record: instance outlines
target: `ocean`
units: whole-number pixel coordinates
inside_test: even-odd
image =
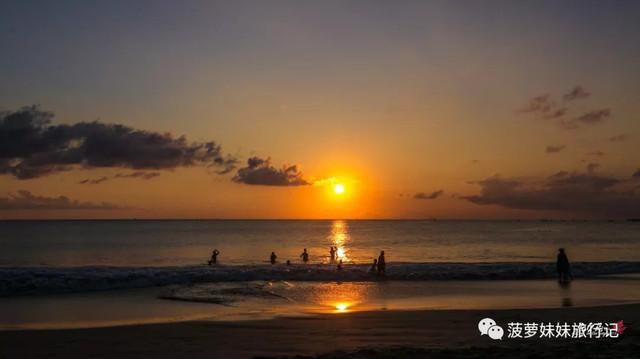
[[[640,271],[640,224],[632,222],[420,221],[228,221],[216,220],[184,221],[131,221],[0,221],[2,248],[0,254],[0,329],[88,327],[209,318],[217,320],[263,319],[281,315],[304,315],[320,312],[339,313],[345,311],[407,309],[534,308],[634,303],[640,298],[637,285]],[[558,247],[566,248],[576,280],[570,288],[556,284],[555,257]],[[387,273],[382,277],[368,272],[371,262],[382,249],[387,255]],[[344,264],[340,271],[329,255],[330,246],[338,247],[338,257]],[[214,247],[221,252],[218,265],[210,266],[206,263]],[[299,256],[305,247],[310,254],[310,262],[304,265]],[[273,250],[278,256],[278,264],[269,265],[269,255]]]
[[[248,265],[266,264],[272,251],[278,255],[279,261],[301,262],[299,256],[304,248],[308,248],[311,263],[329,263],[329,246],[337,246],[339,258],[346,263],[369,263],[384,249],[388,262],[407,263],[430,263],[553,262],[558,248],[565,247],[571,261],[640,261],[640,222],[605,222],[463,221],[382,221],[340,220],[316,221],[298,220],[176,220],[148,221],[129,220],[109,221],[0,221],[1,244],[0,266],[7,267],[146,266],[187,266],[205,264],[214,248],[220,251],[219,264]]]

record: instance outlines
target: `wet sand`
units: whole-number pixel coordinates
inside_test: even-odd
[[[472,358],[485,357],[515,358],[522,357],[612,357],[633,358],[640,352],[640,304],[575,308],[512,310],[442,310],[420,311],[379,311],[316,315],[304,317],[282,317],[270,320],[229,322],[199,321],[86,329],[6,331],[0,333],[0,358],[177,358],[239,358],[285,356],[311,356],[327,353],[326,358],[351,357],[365,358],[392,357],[460,357]],[[510,321],[557,322],[611,322],[622,320],[628,328],[619,339],[506,339],[497,342],[478,334],[477,322],[484,317],[491,317],[504,326]]]

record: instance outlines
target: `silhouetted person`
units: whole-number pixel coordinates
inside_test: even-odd
[[[309,259],[309,255],[306,248],[302,251],[304,252],[299,256],[302,257],[303,262],[306,263],[307,263]]]
[[[216,264],[217,262],[217,256],[221,253],[216,249],[214,249],[212,253],[211,258],[208,262],[209,265]]]
[[[332,262],[335,261],[336,257],[336,247],[335,249],[332,245],[332,247],[330,247],[330,257]]]
[[[290,266],[291,265],[291,261],[289,260],[287,260],[286,263],[287,266]]]
[[[377,263],[378,263],[377,259],[373,259],[373,261],[372,265],[369,270],[369,273],[376,273],[378,268],[377,267]]]
[[[570,269],[570,264],[567,256],[565,252],[564,248],[560,248],[557,257],[557,262],[558,282],[567,282],[573,279]]]
[[[272,265],[276,263],[277,256],[276,256],[275,252],[272,252],[270,258],[270,262]]]
[[[337,265],[337,270],[340,271],[342,270],[342,267],[343,261],[341,260],[340,259]]]
[[[385,254],[382,250],[378,258],[377,264],[378,274],[380,274],[382,275],[386,273],[386,267]]]

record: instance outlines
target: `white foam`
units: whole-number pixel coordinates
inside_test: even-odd
[[[336,271],[334,265],[248,265],[226,266],[124,267],[0,267],[0,296],[78,292],[131,288],[137,288],[178,284],[267,280],[310,281],[372,281],[384,278],[368,273],[369,265],[345,265],[343,271]],[[514,263],[388,263],[385,279],[390,280],[476,280],[509,279],[536,279],[551,278],[556,275],[554,263]],[[579,262],[571,264],[573,275],[578,278],[587,278],[604,275],[634,273],[640,273],[640,262]]]

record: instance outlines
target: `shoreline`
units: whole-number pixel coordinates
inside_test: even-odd
[[[609,348],[613,345],[624,353],[637,347],[640,318],[640,303],[604,306],[513,310],[397,310],[326,314],[304,317],[279,317],[274,319],[222,322],[204,320],[158,324],[139,324],[104,328],[3,331],[0,337],[1,358],[34,358],[47,357],[73,359],[90,357],[107,358],[122,356],[141,358],[171,358],[189,356],[202,357],[247,358],[259,356],[288,356],[301,355],[310,356],[337,351],[350,352],[364,349],[413,348],[420,350],[466,350],[472,347],[518,348],[525,347],[539,350],[555,345],[570,347],[592,342],[596,348]],[[505,326],[509,321],[526,322],[611,322],[623,320],[628,328],[619,339],[506,339],[493,341],[486,336],[479,336],[477,322],[484,317],[491,317],[499,324]]]

